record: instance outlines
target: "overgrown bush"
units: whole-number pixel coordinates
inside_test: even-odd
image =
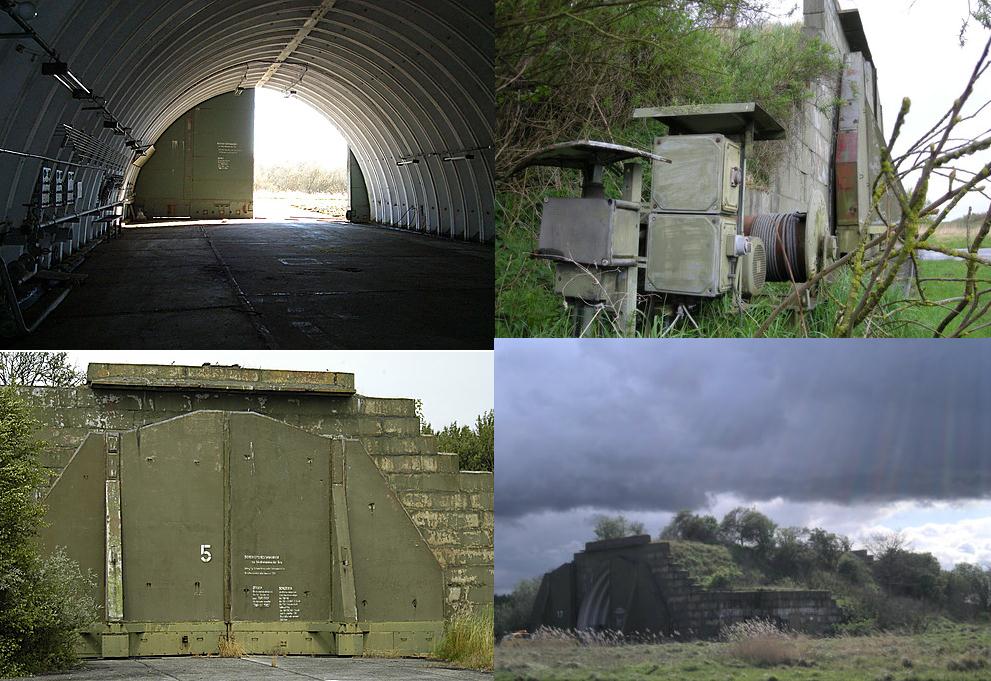
[[[840,557],[837,566],[837,574],[853,585],[861,586],[872,584],[874,580],[869,568],[863,559],[851,553],[846,553]]]
[[[36,495],[46,478],[38,460],[40,445],[33,437],[36,426],[25,404],[12,388],[0,388],[0,546],[3,550],[0,554],[0,676],[6,677],[63,670],[75,664],[75,630],[96,620],[96,607],[90,596],[92,583],[80,573],[78,566],[61,553],[43,559],[38,552],[34,537],[42,521],[43,508]]]

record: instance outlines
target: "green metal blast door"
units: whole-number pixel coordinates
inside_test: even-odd
[[[89,435],[47,497],[50,526],[42,537],[49,551],[60,545],[83,567],[103,577],[94,595],[105,607],[104,622],[82,635],[83,654],[107,657],[217,653],[221,639],[233,639],[249,653],[356,655],[365,652],[429,652],[443,627],[441,568],[377,467],[358,441],[323,438],[256,413],[200,411],[131,431]]]

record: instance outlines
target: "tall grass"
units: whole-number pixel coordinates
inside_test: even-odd
[[[447,624],[444,635],[434,651],[434,656],[464,668],[492,670],[494,662],[494,613],[492,605],[481,609],[465,608],[455,614]]]
[[[218,642],[218,646],[219,656],[223,658],[239,658],[245,655],[245,649],[242,644],[233,637],[221,636]]]
[[[753,619],[734,624],[726,628],[723,634],[724,639],[729,643],[728,651],[730,655],[752,666],[765,667],[800,664],[803,660],[799,638],[784,631],[769,620]]]

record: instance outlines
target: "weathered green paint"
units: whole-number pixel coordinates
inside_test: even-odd
[[[738,206],[741,165],[740,145],[731,141],[723,134],[707,135],[681,135],[655,138],[654,153],[672,160],[671,164],[654,162],[652,169],[651,209],[666,212],[689,213],[718,213],[735,214]]]
[[[253,216],[254,145],[254,90],[248,88],[240,96],[229,93],[215,97],[193,108],[173,123],[155,142],[155,153],[142,168],[135,185],[134,205],[149,217],[160,217],[249,218]]]
[[[77,516],[92,514],[88,529],[67,533],[81,538],[69,553],[84,567],[99,577],[93,596],[96,602],[104,604],[105,534],[105,432],[122,432],[204,410],[259,413],[333,441],[357,437],[443,568],[445,613],[449,615],[467,605],[484,606],[492,603],[494,510],[492,473],[458,471],[458,455],[438,452],[435,436],[421,434],[413,400],[352,395],[354,378],[350,373],[264,372],[237,367],[113,366],[113,378],[104,385],[101,377],[112,372],[91,367],[92,384],[73,388],[18,388],[41,427],[37,436],[49,443],[42,458],[65,495],[71,488],[79,499],[97,500],[48,509],[51,526],[43,532],[51,538],[76,521]],[[349,389],[347,393],[323,392],[324,384],[338,384]],[[90,654],[100,655],[100,633],[92,635]],[[95,453],[79,453],[94,447]]]
[[[100,656],[204,654],[217,652],[218,639],[229,631],[248,652],[298,654],[427,653],[443,629],[444,597],[442,566],[361,442],[317,436],[274,419],[248,412],[200,411],[119,434],[119,466],[116,439],[90,435],[46,497],[53,523],[41,536],[47,551],[61,545],[86,568],[105,575],[106,610],[103,625],[81,635],[80,653]],[[107,491],[119,484],[119,493],[97,494],[99,487],[89,484],[89,474],[107,461]],[[121,559],[112,570],[114,531],[111,517],[119,497]],[[116,621],[114,577],[123,574],[122,622]],[[88,544],[106,528],[107,557],[92,553]]]
[[[332,549],[331,560],[335,570],[339,573],[340,577],[336,582],[334,605],[331,616],[341,622],[353,623],[357,621],[357,601],[354,582],[350,545],[350,532],[345,484],[345,444],[343,440],[339,440],[334,443],[332,454],[332,502],[333,514]]]

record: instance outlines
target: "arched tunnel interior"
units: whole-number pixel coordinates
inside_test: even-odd
[[[156,0],[0,0],[0,223],[4,303],[0,323],[9,342],[35,346],[122,347],[491,347],[493,308],[493,5],[447,0]],[[253,221],[137,227],[127,224],[134,185],[160,136],[185,114],[218,95],[268,87],[294,95],[322,112],[345,136],[364,190],[352,199],[351,223],[320,221],[274,224]]]

